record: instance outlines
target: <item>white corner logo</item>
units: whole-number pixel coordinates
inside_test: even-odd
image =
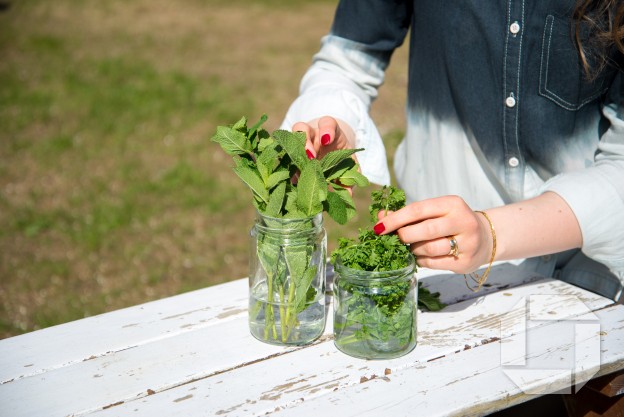
[[[571,393],[571,387],[575,386],[576,392],[600,370],[600,323],[590,309],[576,297],[563,295],[532,295],[523,298],[508,312],[501,317],[501,365],[504,373],[526,394]]]

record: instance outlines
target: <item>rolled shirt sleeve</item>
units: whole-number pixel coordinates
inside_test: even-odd
[[[553,191],[562,197],[575,213],[581,229],[583,239],[582,250],[587,256],[606,265],[620,280],[624,285],[624,107],[614,104],[610,104],[603,107],[603,113],[612,125],[601,138],[593,166],[584,169],[558,175],[552,178],[544,184],[542,191]]]
[[[357,155],[362,172],[371,182],[382,185],[390,185],[390,177],[385,149],[381,136],[369,114],[370,105],[377,95],[377,90],[383,82],[385,64],[375,59],[370,55],[361,51],[362,45],[349,40],[330,35],[323,38],[321,50],[314,56],[313,63],[302,79],[299,96],[291,105],[280,128],[290,130],[293,124],[300,121],[307,121],[324,116],[332,116],[345,122],[354,130],[356,138],[356,147],[365,149]]]

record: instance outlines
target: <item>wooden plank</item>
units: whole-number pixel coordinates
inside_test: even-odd
[[[501,343],[491,343],[476,349],[461,352],[449,360],[435,362],[425,368],[411,367],[395,372],[389,382],[378,378],[362,384],[354,384],[334,392],[294,404],[278,405],[281,416],[322,415],[329,412],[335,415],[361,417],[383,415],[403,416],[414,415],[439,416],[480,416],[525,401],[535,397],[523,393],[506,375],[503,368],[491,358],[499,358]],[[624,359],[621,347],[624,340],[624,327],[622,321],[624,310],[622,306],[615,305],[595,313],[604,327],[610,328],[609,333],[601,336],[603,369],[624,365]],[[557,333],[552,334],[553,323],[536,329],[536,342],[545,342],[538,354],[529,354],[529,360],[538,359],[540,355],[553,355],[552,346],[547,346]],[[573,343],[562,343],[560,353],[573,348]],[[552,384],[552,393],[558,388],[557,380],[543,382]]]
[[[436,352],[420,343],[415,351],[404,358],[384,361],[366,361],[347,356],[335,350],[329,341],[196,381],[94,413],[98,417],[125,416],[153,416],[163,409],[174,415],[195,416],[259,416],[266,415],[295,416],[318,415],[365,416],[389,415],[396,416],[423,415],[431,416],[462,415],[481,415],[522,402],[535,397],[524,393],[507,375],[500,361],[502,340],[483,344],[474,348],[450,353],[443,358],[427,358]],[[529,362],[544,360],[550,363],[573,359],[575,338],[560,338],[559,322],[553,321],[535,329],[528,356]],[[595,313],[605,329],[601,335],[603,369],[624,366],[624,354],[620,348],[624,339],[624,307],[613,305]],[[549,380],[542,381],[549,393],[556,390],[565,382],[555,376]]]
[[[0,341],[0,383],[35,375],[54,369],[101,356],[109,355],[116,352],[164,338],[174,337],[178,334],[220,323],[246,314],[248,299],[248,285],[246,279],[235,281],[116,311],[40,330]]]
[[[333,356],[341,363],[350,363],[354,366],[336,377],[351,381],[362,376],[360,361],[337,352],[330,339],[326,338],[316,345],[304,348],[288,348],[272,346],[258,342],[249,335],[245,316],[236,316],[230,320],[180,333],[173,337],[161,338],[107,355],[76,363],[1,385],[0,394],[12,416],[48,415],[49,410],[56,410],[63,415],[80,415],[122,402],[128,403],[181,387],[194,381],[210,379],[218,375],[234,375],[238,369],[247,368],[249,364],[261,363],[269,366],[262,371],[259,389],[266,390],[267,377],[281,385],[287,378],[277,377],[273,363],[282,361],[281,357],[296,352],[294,365],[288,366],[288,371],[298,370],[306,376],[317,375],[322,381],[314,381],[315,385],[321,384],[327,376],[331,376],[336,364],[326,359]],[[508,312],[522,298],[538,292],[557,295],[565,293],[584,298],[591,308],[601,308],[611,301],[557,281],[546,280],[541,282],[453,305],[443,312],[419,314],[419,345],[414,352],[393,362],[390,369],[394,370],[437,359],[494,341],[500,335],[499,316]],[[565,301],[555,300],[543,306],[548,310],[554,308],[560,311],[567,310]],[[326,326],[326,334],[331,332],[331,319]],[[218,404],[218,411],[227,409]],[[258,398],[267,393],[257,392]],[[70,386],[65,382],[74,381]]]
[[[0,385],[0,401],[4,412],[13,417],[28,416],[49,416],[52,409],[56,415],[80,415],[120,402],[147,395],[152,391],[165,390],[230,369],[252,362],[258,358],[267,358],[284,353],[294,348],[277,347],[254,342],[248,331],[246,316],[238,316],[232,320],[167,337],[102,356],[75,363]]]
[[[481,297],[491,293],[515,287],[544,279],[544,277],[534,273],[528,272],[520,266],[514,263],[508,262],[500,262],[494,264],[486,282],[479,292],[474,292],[467,288],[463,274],[457,274],[447,271],[439,271],[420,268],[417,274],[418,279],[422,282],[424,287],[428,288],[431,292],[440,292],[440,297],[441,301],[447,304],[454,304],[458,302]],[[481,269],[479,273],[484,272]]]
[[[120,310],[29,333],[0,341],[0,384],[52,370],[96,357],[108,355],[162,338],[173,337],[180,333],[212,325],[220,321],[232,319],[246,313],[248,292],[247,278],[234,281]],[[504,263],[495,267],[491,275],[490,286],[476,294],[469,291],[462,282],[463,277],[448,272],[420,269],[417,276],[433,291],[441,291],[443,301],[449,304],[461,300],[479,297],[496,290],[534,281],[541,277],[528,275],[513,264]],[[331,264],[330,266],[329,289],[331,288]]]

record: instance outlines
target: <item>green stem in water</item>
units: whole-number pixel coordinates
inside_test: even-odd
[[[295,301],[295,291],[296,287],[295,282],[296,280],[291,276],[289,285],[288,306],[287,304],[286,321],[287,325],[286,336],[282,341],[286,341],[290,335],[291,332],[296,323],[292,322],[296,320],[296,312],[293,318],[293,310],[297,307],[294,305]],[[285,329],[286,328],[282,328],[282,333],[284,336]]]
[[[280,312],[281,334],[282,342],[286,342],[287,338],[286,332],[287,322],[287,313],[285,312],[284,305],[284,289],[281,285],[279,289],[280,293],[280,299],[279,308]]]
[[[265,314],[265,321],[264,338],[267,339],[269,338],[269,332],[272,328],[273,339],[277,339],[277,333],[275,325],[274,311],[273,302],[273,274],[266,270],[267,280],[267,302]]]

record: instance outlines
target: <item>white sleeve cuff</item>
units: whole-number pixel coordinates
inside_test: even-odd
[[[390,185],[390,176],[385,149],[382,139],[376,127],[368,114],[367,107],[357,95],[347,90],[338,90],[329,87],[319,87],[309,90],[297,98],[290,107],[281,126],[282,129],[290,130],[297,121],[307,121],[324,116],[332,116],[345,122],[354,130],[356,139],[356,147],[365,149],[356,154],[363,174],[373,183],[381,185]]]

